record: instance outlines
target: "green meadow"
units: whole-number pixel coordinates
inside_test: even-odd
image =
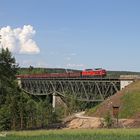
[[[74,130],[65,129],[67,130],[46,130],[30,131],[8,132],[6,137],[0,137],[0,140],[140,140],[140,129],[99,129],[88,129],[84,130],[78,129]]]

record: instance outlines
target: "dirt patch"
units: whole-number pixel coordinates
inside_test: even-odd
[[[66,126],[71,129],[82,128],[101,128],[102,124],[101,122],[102,122],[100,118],[76,118],[74,119],[67,124]]]
[[[87,116],[83,117],[85,116],[80,117],[82,116],[78,117],[76,117],[71,120],[72,121],[67,122],[65,126],[67,127],[65,128],[74,129],[87,129],[100,128],[104,128],[106,127],[105,124],[104,118],[94,117],[90,117],[88,118]],[[119,119],[118,124],[117,121],[118,120],[114,119],[113,120],[112,128],[140,128],[140,119]]]

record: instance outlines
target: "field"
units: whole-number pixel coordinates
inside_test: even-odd
[[[140,129],[99,129],[93,129],[79,130],[81,129],[74,130],[70,130],[66,129],[68,130],[46,130],[30,131],[26,131],[12,132],[8,132],[6,137],[0,137],[0,140],[140,140]]]

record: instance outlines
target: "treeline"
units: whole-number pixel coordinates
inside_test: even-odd
[[[140,72],[136,72],[126,71],[107,71],[107,76],[109,77],[113,77],[116,78],[121,76],[119,75],[140,75]]]
[[[52,107],[49,96],[42,99],[36,98],[29,95],[23,92],[18,86],[18,84],[16,80],[16,75],[19,69],[18,65],[15,63],[15,59],[11,54],[8,49],[4,50],[3,48],[0,53],[0,130],[12,130],[41,128],[47,127],[50,124],[57,121],[57,116],[55,112],[54,113]]]
[[[33,66],[29,66],[28,68],[21,68],[18,70],[18,74],[38,74],[53,73],[59,73],[72,72],[73,71],[74,72],[81,71],[79,70],[68,69],[60,68],[37,68]]]

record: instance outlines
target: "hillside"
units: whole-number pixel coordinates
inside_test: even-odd
[[[109,111],[112,115],[112,107],[115,106],[119,106],[119,118],[130,118],[139,119],[140,117],[140,81],[137,81],[128,86],[124,89],[121,91],[120,91],[106,100],[102,103],[93,108],[88,110],[86,113],[87,115],[97,117],[105,117],[105,116]]]
[[[140,75],[140,72],[136,72],[128,71],[107,71],[107,76],[110,77],[120,77],[120,75]]]
[[[73,71],[74,72],[81,71],[79,70],[70,69],[58,68],[35,68],[31,66],[28,68],[20,68],[18,72],[18,74],[38,74],[53,73],[61,73]]]

